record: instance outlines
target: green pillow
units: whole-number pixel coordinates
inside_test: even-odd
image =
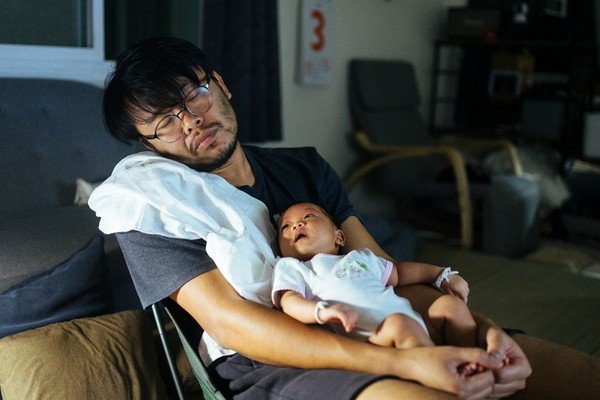
[[[166,399],[167,395],[159,373],[150,323],[142,310],[135,310],[91,318],[84,318],[45,326],[0,339],[0,387],[3,398],[13,400],[49,399],[80,400],[122,399],[143,400]]]

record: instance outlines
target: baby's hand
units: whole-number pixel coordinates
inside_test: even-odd
[[[351,332],[355,327],[358,319],[358,315],[356,311],[346,306],[339,304],[333,304],[323,309],[319,310],[318,315],[323,322],[339,324],[343,325],[346,332]]]
[[[456,296],[462,299],[466,304],[468,299],[469,289],[468,283],[461,277],[458,275],[453,275],[449,277],[449,281],[444,280],[441,285],[441,289],[444,293]]]

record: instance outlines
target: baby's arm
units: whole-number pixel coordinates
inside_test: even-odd
[[[357,312],[341,304],[334,304],[326,306],[323,308],[317,308],[317,301],[306,300],[302,295],[297,292],[288,290],[281,295],[280,304],[283,311],[295,319],[306,324],[325,323],[334,323],[343,325],[346,332],[351,332],[356,325],[358,317]],[[315,316],[320,320],[318,322]]]
[[[391,286],[404,286],[419,283],[434,283],[445,269],[438,266],[416,262],[395,262],[388,283]],[[454,295],[462,299],[466,303],[468,298],[469,290],[468,283],[461,277],[457,275],[448,276],[448,280],[443,280],[441,284],[440,288],[444,293]]]

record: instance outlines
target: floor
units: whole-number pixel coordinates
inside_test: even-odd
[[[488,316],[502,327],[520,328],[530,334],[578,349],[600,357],[600,279],[581,273],[591,266],[582,260],[582,255],[575,250],[570,251],[568,246],[561,247],[554,243],[549,243],[546,251],[519,259],[513,259],[472,251],[463,250],[457,247],[429,241],[421,245],[416,257],[420,261],[445,266],[450,266],[460,271],[461,275],[469,282],[471,291],[469,303],[471,308]],[[592,255],[592,260],[600,260],[598,251]]]

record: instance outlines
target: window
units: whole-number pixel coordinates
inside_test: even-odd
[[[33,77],[78,80],[102,86],[106,76],[112,69],[114,56],[136,41],[150,36],[177,36],[202,45],[203,0],[62,0],[58,1],[36,0],[0,0],[0,77]]]
[[[104,60],[103,4],[102,0],[77,0],[50,2],[46,0],[2,0],[0,7],[0,19],[2,26],[0,33],[0,58],[14,60]]]
[[[134,43],[145,38],[160,36],[172,36],[182,38],[202,47],[203,7],[203,0],[182,0],[174,1],[152,0],[105,0],[106,59],[114,59],[122,51]]]

